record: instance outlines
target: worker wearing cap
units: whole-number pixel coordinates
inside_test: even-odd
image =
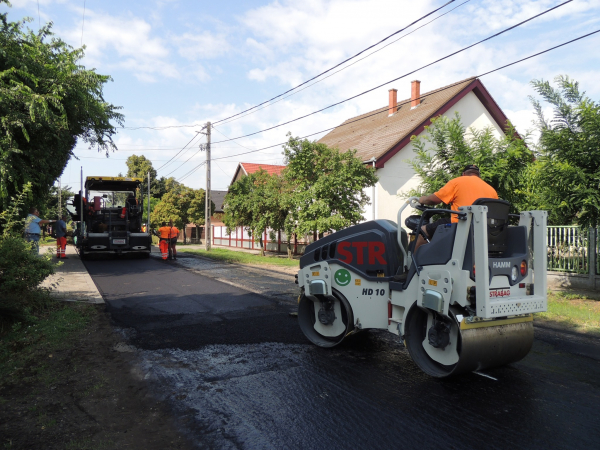
[[[499,199],[495,189],[480,178],[480,169],[475,165],[468,165],[463,169],[462,176],[452,179],[438,191],[433,194],[420,197],[418,202],[424,205],[437,205],[443,203],[450,205],[452,209],[458,211],[459,207],[471,205],[479,198],[490,198]],[[421,228],[430,240],[433,236],[435,231],[439,225],[458,222],[458,216],[452,213],[451,218],[442,218],[432,223],[427,224]],[[426,243],[423,237],[419,234],[414,252],[422,245]]]
[[[25,238],[27,241],[32,243],[32,252],[37,255],[39,252],[39,242],[41,231],[40,225],[56,222],[55,220],[43,220],[39,218],[39,211],[34,207],[30,207],[29,214],[25,222]]]
[[[172,257],[175,261],[177,259],[176,255],[177,257],[176,245],[179,234],[179,232],[178,228],[173,225],[173,221],[171,221],[170,224],[170,245]]]

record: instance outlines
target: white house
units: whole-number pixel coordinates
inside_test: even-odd
[[[375,186],[366,190],[371,202],[364,213],[366,220],[381,219],[388,219],[396,221],[396,215],[404,200],[396,195],[419,185],[419,181],[411,167],[404,161],[415,158],[411,136],[423,134],[425,126],[432,124],[430,119],[442,115],[452,116],[458,112],[465,127],[479,129],[491,127],[498,138],[502,135],[507,123],[507,118],[478,78],[471,78],[420,95],[420,81],[411,81],[411,98],[398,102],[396,89],[389,90],[389,106],[383,109],[372,111],[347,120],[318,141],[344,151],[356,149],[358,157],[366,163],[374,166],[379,180]],[[402,221],[411,213],[410,207]]]

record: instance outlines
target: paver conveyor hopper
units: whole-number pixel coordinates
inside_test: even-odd
[[[298,314],[300,328],[310,341],[321,347],[334,347],[350,334],[363,329],[384,329],[401,337],[415,363],[425,372],[437,378],[503,365],[520,360],[528,354],[533,342],[533,313],[547,310],[546,253],[546,233],[547,211],[526,211],[514,216],[509,214],[510,204],[502,200],[480,199],[471,206],[461,207],[459,211],[428,209],[411,197],[398,212],[398,224],[388,220],[376,220],[356,225],[332,234],[308,246],[300,262],[298,281],[301,291]],[[400,225],[401,214],[409,205],[424,212],[422,216],[410,216],[405,222],[414,238],[428,215],[444,212],[458,215],[458,223],[439,225],[430,243],[423,245],[413,254],[415,238],[409,244],[408,234]],[[508,225],[511,219],[518,220],[518,225]]]

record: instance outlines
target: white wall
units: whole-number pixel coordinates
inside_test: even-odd
[[[398,197],[399,192],[406,193],[411,189],[417,187],[420,181],[406,161],[415,157],[412,141],[385,163],[384,167],[377,170],[378,182],[376,188],[376,218],[397,221],[397,213],[406,199]],[[473,92],[469,92],[466,96],[457,102],[445,115],[450,118],[454,117],[455,112],[459,113],[462,123],[466,129],[472,128],[481,129],[491,126],[494,130],[494,135],[499,138],[503,135],[502,124],[497,124]],[[406,209],[402,217],[402,227],[406,217],[413,213],[410,207]],[[364,215],[367,219],[371,221],[370,205]],[[366,193],[370,195],[370,188]]]

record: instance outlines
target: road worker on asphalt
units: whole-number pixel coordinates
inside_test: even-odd
[[[167,225],[167,222],[162,222],[162,226],[159,229],[159,246],[161,254],[163,260],[171,259],[170,252],[171,247],[170,244],[170,239],[171,227]]]
[[[172,259],[176,260],[177,258],[176,244],[179,236],[179,232],[178,228],[173,225],[173,221],[169,222],[170,228],[170,234],[169,232],[170,240],[170,247],[172,258]]]

